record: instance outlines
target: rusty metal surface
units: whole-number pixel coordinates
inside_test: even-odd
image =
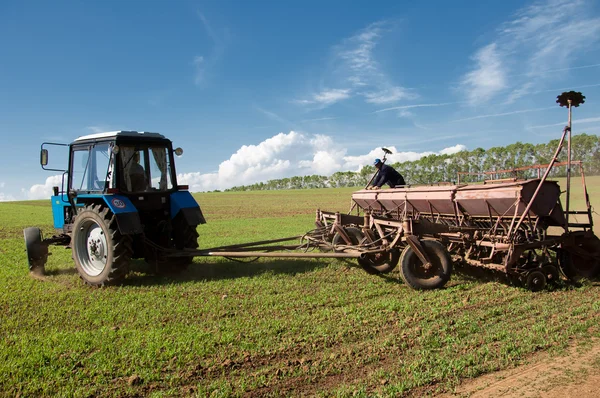
[[[532,200],[533,194],[540,183],[540,179],[533,180],[501,183],[490,185],[468,185],[457,189],[455,200],[469,215],[480,216],[488,215],[490,211],[495,215],[511,216],[515,215],[520,216],[524,213],[528,204],[532,202],[528,213],[528,217],[550,216],[557,204],[560,197],[560,188],[555,181],[544,181],[537,196]],[[564,222],[564,215],[562,210],[553,214],[553,219]]]
[[[359,258],[365,254],[357,251],[336,253],[338,252],[326,253],[312,252],[308,253],[296,252],[280,252],[276,253],[268,252],[255,252],[233,251],[226,252],[224,251],[219,251],[215,252],[198,252],[197,256],[214,256],[238,258],[249,257],[261,257],[284,258]]]
[[[465,214],[476,217],[488,217],[490,213],[496,216],[505,216],[522,215],[533,194],[539,183],[538,179],[525,181],[507,182],[490,185],[434,186],[407,187],[374,191],[361,190],[353,193],[352,200],[364,211],[387,212],[391,215],[398,214],[431,213],[439,215],[460,215]],[[564,218],[564,214],[561,208],[555,209],[557,203],[560,196],[560,188],[555,181],[545,181],[542,186],[527,215],[531,217],[552,215],[555,222],[561,222]]]

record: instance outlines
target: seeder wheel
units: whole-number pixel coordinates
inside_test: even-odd
[[[569,242],[570,244],[565,245],[560,260],[560,265],[563,272],[568,278],[575,278],[578,276],[588,278],[596,277],[600,272],[600,239],[594,235],[589,235],[585,236],[577,236],[573,237],[573,241]]]
[[[398,263],[400,255],[399,251],[396,248],[388,252],[369,254],[365,259],[359,258],[358,263],[368,274],[382,274],[391,272],[395,268]],[[350,241],[350,245],[345,241],[340,233],[336,233],[332,240],[332,245],[337,252],[340,249],[335,249],[338,246],[350,246],[363,247],[367,243],[367,239],[361,230],[356,227],[348,227],[344,229]]]
[[[452,261],[450,256],[444,245],[437,241],[429,240],[424,240],[420,242],[427,256],[430,260],[430,264],[424,264],[410,245],[405,247],[401,257],[401,276],[405,283],[414,289],[423,290],[434,289],[443,287],[450,278],[452,270]]]
[[[332,240],[332,244],[335,250],[338,251],[335,247],[340,245],[349,246],[358,246],[364,237],[363,233],[359,228],[353,227],[343,228],[351,243],[346,242],[340,233],[335,234]]]
[[[366,258],[359,258],[358,262],[365,271],[370,274],[385,274],[391,272],[398,264],[400,257],[400,251],[397,249],[393,249],[387,252],[368,254]],[[361,242],[363,245],[367,243],[367,238],[364,238]]]
[[[547,281],[546,277],[542,271],[538,270],[534,270],[527,274],[526,283],[526,287],[530,290],[534,292],[540,291],[546,287]]]
[[[555,266],[550,264],[546,264],[548,265],[544,265],[541,269],[542,274],[543,273],[546,278],[547,282],[551,284],[557,284],[560,278],[558,268]]]

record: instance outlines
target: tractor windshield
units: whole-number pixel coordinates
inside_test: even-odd
[[[119,151],[121,170],[121,190],[128,192],[159,191],[166,191],[173,188],[171,176],[171,169],[170,158],[168,148],[156,146],[131,146],[119,145]]]
[[[86,145],[77,146],[73,147],[71,169],[72,173],[70,189],[79,191],[96,192],[100,192],[112,186],[111,153],[112,147],[107,143],[99,143],[92,146]]]

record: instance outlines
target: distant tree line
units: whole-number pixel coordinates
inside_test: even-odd
[[[479,172],[511,169],[538,164],[547,164],[552,158],[559,143],[557,138],[546,143],[538,144],[523,143],[519,142],[502,147],[494,147],[487,149],[477,148],[471,151],[463,151],[450,155],[428,155],[417,160],[391,164],[404,176],[407,184],[431,184],[457,181],[458,172]],[[358,172],[337,172],[328,177],[319,175],[301,176],[271,180],[250,185],[233,187],[226,191],[271,190],[339,187],[365,186],[375,172],[374,166],[365,166]],[[572,136],[572,160],[583,160],[586,175],[600,175],[600,136],[584,134]],[[518,171],[510,175],[499,175],[494,177],[501,178],[514,176],[520,178],[532,178],[538,175],[537,170]],[[486,177],[482,175],[463,175],[460,182],[472,182],[481,181]],[[566,167],[557,167],[552,170],[551,177],[566,176]],[[558,161],[567,161],[566,141]],[[578,172],[578,168],[574,166],[573,171]]]

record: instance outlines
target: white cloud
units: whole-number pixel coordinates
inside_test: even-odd
[[[62,179],[62,175],[55,175],[47,178],[44,184],[36,184],[31,187],[26,191],[24,191],[26,198],[31,200],[38,199],[48,199],[52,194],[52,187],[57,186],[61,187]]]
[[[287,175],[292,176],[299,171],[298,161],[305,159],[299,158],[300,154],[310,152],[311,146],[310,139],[299,133],[292,131],[288,134],[280,133],[267,139],[257,145],[244,145],[227,160],[221,163],[217,172],[204,174],[199,172],[178,174],[178,183],[190,185],[190,189],[196,191],[202,191],[227,188],[237,185],[245,185],[276,178],[282,178]]]
[[[227,40],[228,37],[227,30],[219,31],[215,30],[203,13],[197,11],[197,14],[207,35],[212,42],[212,47],[206,52],[208,56],[200,55],[193,56],[192,64],[194,71],[194,82],[197,86],[201,86],[206,79],[206,76],[210,71],[215,69],[215,67],[224,54]]]
[[[412,112],[407,109],[402,109],[398,111],[398,116],[402,118],[411,118],[414,116]]]
[[[390,164],[399,162],[414,161],[418,160],[423,157],[435,154],[453,154],[467,149],[465,145],[458,144],[438,151],[413,152],[415,151],[398,152],[395,146],[387,146],[386,148],[392,151],[392,154],[387,156],[387,163]],[[381,148],[375,148],[368,153],[368,154],[356,156],[346,156],[345,159],[346,163],[345,164],[346,169],[357,171],[367,165],[372,165],[374,160],[383,156]]]
[[[450,102],[446,103],[430,103],[418,104],[408,105],[398,106],[387,108],[382,109],[374,111],[373,113],[378,113],[391,111],[396,110],[402,110],[415,108],[428,107],[436,107],[452,105],[456,104],[460,104],[462,102]]]
[[[450,155],[463,151],[467,150],[466,146],[461,144],[457,144],[457,145],[451,147],[445,148],[440,151],[439,150],[439,154],[444,155]]]
[[[600,84],[587,84],[589,85],[569,86],[571,87],[561,88],[555,88],[544,90],[540,90],[530,92],[532,93],[542,93],[549,92],[553,93],[560,92],[575,90],[585,88],[596,87],[600,86]]]
[[[280,116],[276,113],[265,109],[255,105],[255,109],[262,113],[270,119],[283,124],[287,125],[289,126],[294,124]]]
[[[377,104],[383,104],[395,102],[402,99],[409,98],[411,95],[408,90],[401,87],[391,87],[378,92],[365,93],[366,102]]]
[[[533,83],[530,82],[526,83],[521,87],[515,88],[509,95],[505,103],[507,104],[511,104],[513,103],[517,100],[525,96],[531,92],[531,88],[533,87]]]
[[[472,58],[477,64],[477,68],[466,74],[462,82],[467,92],[467,96],[470,104],[475,105],[481,101],[486,101],[506,87],[506,75],[499,55],[497,51],[497,43],[492,43],[478,51]]]
[[[5,186],[5,182],[0,182],[0,188],[4,188]]]
[[[14,196],[0,192],[0,202],[10,201],[14,201],[17,200]]]
[[[324,135],[308,135],[292,131],[286,134],[280,133],[256,145],[244,145],[229,158],[219,165],[218,171],[209,173],[194,172],[190,173],[182,173],[178,175],[178,183],[189,185],[191,191],[208,191],[218,189],[222,190],[233,186],[248,185],[262,181],[281,178],[314,174],[325,175],[330,175],[337,171],[359,171],[363,166],[372,164],[374,158],[382,158],[382,152],[380,148],[376,148],[363,155],[353,156],[347,155],[347,149],[336,143],[331,137]],[[436,152],[432,151],[420,152],[397,152],[395,145],[387,147],[394,153],[388,156],[388,163],[416,160],[424,156],[432,154],[449,154],[465,149],[464,145],[456,145]]]
[[[461,81],[463,89],[472,105],[489,100],[509,90],[505,103],[511,103],[532,92],[532,88],[538,83],[548,78],[549,72],[564,71],[580,68],[594,67],[597,65],[572,66],[580,54],[600,39],[600,18],[594,17],[590,10],[593,2],[585,0],[547,0],[519,9],[511,20],[502,24],[491,42],[478,50],[472,58],[477,62],[477,67],[466,74]],[[550,64],[554,69],[547,69]]]
[[[592,118],[574,119],[572,122],[573,125],[581,124],[594,123],[599,123],[600,121],[600,117],[590,117]],[[542,125],[530,126],[526,128],[531,129],[533,129],[551,127],[561,126],[565,126],[567,123],[566,121],[558,123]]]
[[[534,112],[552,109],[557,109],[554,105],[553,107],[549,107],[529,109],[525,109],[506,112],[493,114],[480,115],[472,117],[465,118],[453,120],[450,122],[458,122],[470,120],[481,119],[495,117],[500,117],[512,115],[517,114]]]
[[[332,59],[329,79],[335,83],[328,86],[340,86],[349,88],[331,90],[327,89],[321,90],[316,94],[312,94],[309,99],[304,99],[293,101],[302,105],[318,104],[324,107],[335,103],[341,100],[353,97],[362,97],[367,103],[380,104],[392,103],[410,97],[415,98],[419,96],[411,90],[394,84],[389,76],[383,71],[375,51],[378,44],[392,29],[392,25],[386,21],[381,21],[370,25],[350,37],[346,38],[332,49]]]
[[[313,100],[318,103],[322,104],[329,105],[342,100],[346,99],[350,97],[350,89],[328,89],[330,90],[325,90],[321,92],[314,95]]]
[[[323,117],[319,118],[307,119],[300,120],[300,122],[310,122],[323,121],[339,119],[341,117]]]
[[[334,53],[335,60],[340,64],[339,70],[343,78],[355,88],[356,92],[364,97],[366,102],[377,104],[393,103],[410,96],[414,98],[418,96],[406,88],[393,84],[390,77],[383,71],[375,53],[375,49],[386,33],[391,32],[391,25],[386,21],[380,21],[370,25],[353,36],[343,41],[341,45],[336,47]]]
[[[591,18],[588,11],[590,2],[583,0],[550,0],[542,2],[538,2],[517,12],[515,19],[505,24],[501,30],[501,34],[507,36],[507,48],[512,48],[525,45],[530,55],[527,61],[528,70],[526,71],[532,75],[542,72],[550,65],[565,70],[569,68],[569,63],[574,59],[573,54],[583,49],[598,39],[600,32],[600,18]]]

